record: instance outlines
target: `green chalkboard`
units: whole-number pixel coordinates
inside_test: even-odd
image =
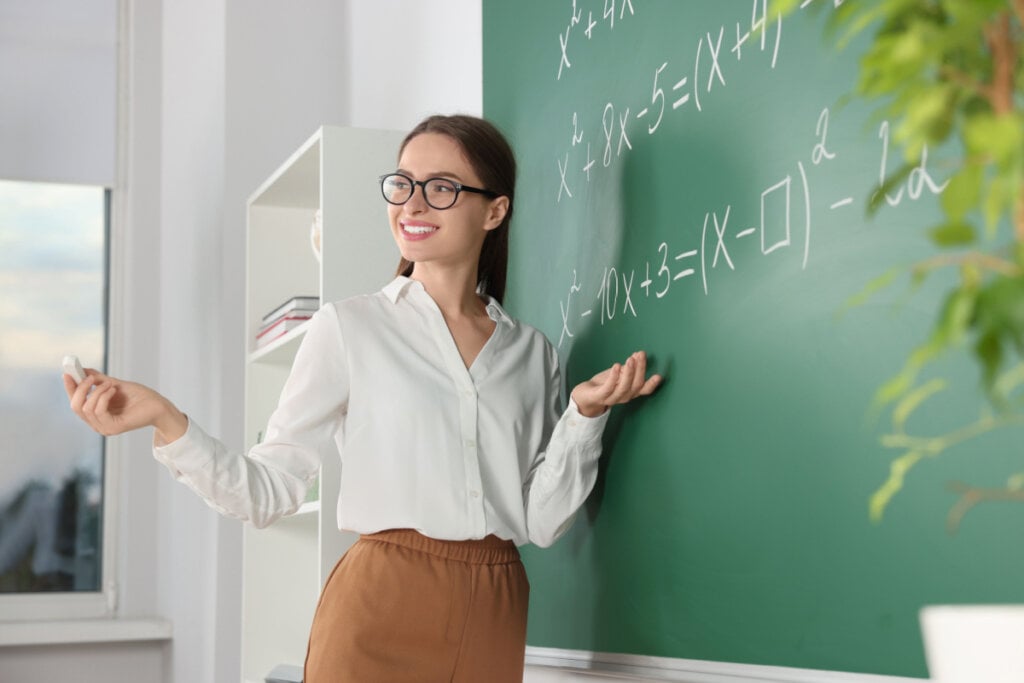
[[[804,10],[751,36],[762,2],[655,0],[483,0],[484,110],[513,140],[520,166],[507,307],[557,343],[569,386],[642,347],[668,379],[656,397],[615,411],[607,429],[599,483],[570,532],[551,548],[523,552],[532,584],[528,643],[543,648],[918,677],[927,675],[917,618],[923,604],[1024,601],[1024,507],[996,504],[973,511],[957,535],[945,532],[950,480],[1003,486],[1024,434],[1004,431],[915,468],[881,524],[869,522],[866,501],[887,475],[893,452],[879,443],[887,425],[868,414],[873,392],[899,368],[910,350],[926,336],[947,283],[935,277],[911,296],[903,285],[886,290],[861,307],[843,308],[846,300],[892,266],[928,257],[924,230],[938,220],[941,183],[950,175],[938,149],[880,212],[869,218],[865,208],[886,166],[893,171],[900,155],[885,124],[849,94],[856,75],[857,46],[836,54],[822,33],[823,15]],[[922,415],[915,427],[943,429],[978,414],[976,369],[953,358],[940,368],[960,387]]]

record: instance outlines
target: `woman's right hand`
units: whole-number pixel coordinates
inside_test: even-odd
[[[76,385],[71,377],[65,374],[63,380],[72,410],[95,431],[105,436],[111,436],[147,426],[153,426],[157,431],[157,440],[164,443],[170,443],[185,433],[188,424],[187,419],[172,403],[159,393],[141,384],[115,379],[92,369],[86,369],[86,379]]]

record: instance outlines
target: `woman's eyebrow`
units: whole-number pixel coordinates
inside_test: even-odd
[[[434,171],[426,174],[425,178],[431,178],[440,177],[451,178],[460,182],[463,182],[462,178],[456,173],[448,171]],[[414,173],[405,169],[399,168],[395,171],[414,178]]]

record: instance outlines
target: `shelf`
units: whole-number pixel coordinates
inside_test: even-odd
[[[392,167],[404,132],[323,126],[250,195],[246,209],[245,349],[239,353],[245,360],[244,437],[248,447],[259,441],[275,409],[309,323],[302,324],[261,348],[254,348],[263,317],[294,295],[317,295],[323,304],[378,290],[388,280],[398,256],[387,222],[386,206],[374,183],[375,174]],[[243,532],[242,585],[242,668],[238,681],[259,680],[279,662],[302,662],[306,650],[308,631],[320,591],[338,559],[357,538],[356,534],[338,531],[335,511],[340,491],[340,458],[333,442],[321,444],[322,463],[316,489],[296,512],[260,530],[247,525]],[[319,210],[322,224],[320,258],[313,252],[310,242],[311,227]]]
[[[314,501],[310,501],[302,504],[298,510],[294,514],[294,516],[298,516],[315,514],[319,512],[321,505],[319,500]]]
[[[315,208],[320,204],[321,136],[315,135],[290,157],[249,199],[250,206],[270,205]]]
[[[278,365],[290,365],[294,359],[295,354],[303,336],[308,328],[309,322],[305,323],[287,332],[265,346],[251,353],[248,359],[250,363],[262,363]]]

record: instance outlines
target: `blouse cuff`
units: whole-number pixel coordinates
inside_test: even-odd
[[[190,417],[186,416],[188,423],[184,434],[170,443],[159,444],[154,436],[153,456],[156,460],[166,466],[177,478],[181,472],[194,471],[203,467],[209,462],[216,447],[209,443],[212,440]]]
[[[599,415],[594,417],[589,417],[582,414],[579,409],[578,405],[572,397],[570,397],[566,411],[567,425],[574,430],[579,430],[581,438],[586,439],[595,437],[599,437],[602,433],[611,411],[610,407]]]

